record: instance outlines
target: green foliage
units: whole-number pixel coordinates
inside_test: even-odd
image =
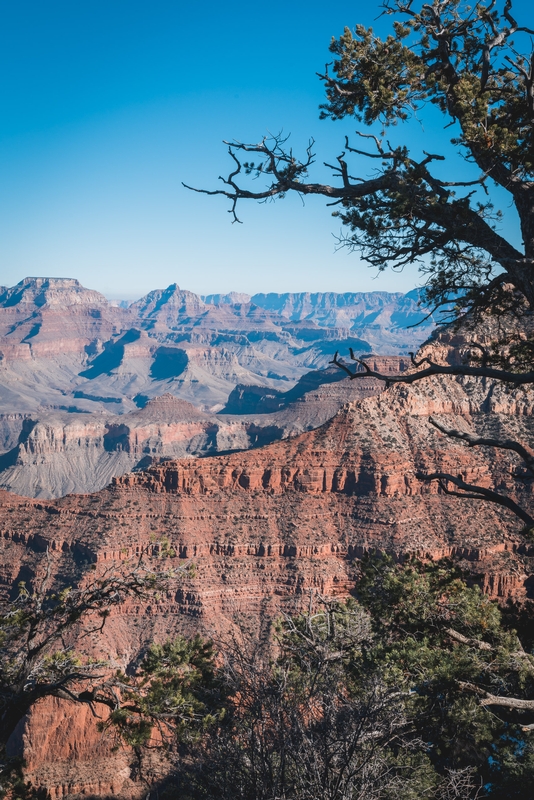
[[[334,55],[333,76],[325,75],[327,100],[320,115],[334,119],[354,117],[369,126],[378,121],[384,129],[418,115],[429,104],[436,106],[455,133],[451,141],[461,149],[466,160],[481,169],[481,186],[488,177],[510,192],[520,215],[527,258],[532,259],[531,201],[525,207],[520,195],[528,192],[534,172],[533,103],[529,88],[530,54],[518,52],[515,34],[520,40],[526,29],[517,26],[511,14],[511,2],[500,15],[494,4],[478,3],[474,9],[459,0],[422,4],[418,10],[412,3],[393,0],[385,5],[385,13],[393,16],[393,33],[382,40],[360,24],[332,41],[330,48]],[[380,144],[374,157],[381,159],[383,180],[365,192],[348,193],[341,201],[343,210],[335,212],[351,230],[346,243],[361,250],[368,261],[379,269],[422,259],[422,268],[428,277],[428,299],[441,305],[457,293],[462,296],[457,312],[473,304],[493,305],[501,299],[498,265],[506,271],[506,278],[532,303],[532,277],[510,268],[510,260],[521,255],[493,233],[493,222],[501,217],[493,211],[492,202],[461,182],[445,182],[429,171],[430,163],[443,157],[427,154],[423,161],[412,160],[405,146],[384,150]]]
[[[354,32],[347,28],[338,40],[333,39],[330,48],[336,59],[333,67],[337,84],[327,83],[327,103],[322,107],[323,115],[337,119],[352,115],[369,125],[377,120],[387,127],[412,116],[429,102],[437,106],[442,113],[457,121],[460,130],[453,142],[491,163],[501,163],[521,179],[531,179],[534,169],[534,147],[531,112],[525,93],[525,78],[523,71],[528,63],[528,55],[519,55],[512,37],[514,25],[511,18],[500,14],[494,3],[479,3],[474,10],[459,0],[423,4],[419,10],[403,3],[394,1],[386,4],[386,14],[397,16],[393,23],[393,33],[382,40],[374,35],[373,30],[357,25]]]
[[[166,745],[180,741],[189,741],[200,735],[224,715],[224,694],[221,683],[216,674],[213,645],[197,635],[192,640],[179,637],[161,644],[152,644],[134,676],[117,673],[113,686],[122,694],[121,701],[111,713],[108,720],[100,725],[100,729],[111,731],[130,746],[137,747],[156,741]]]
[[[402,0],[386,0],[383,15],[392,17],[391,33],[382,38],[360,24],[332,40],[333,65],[321,76],[326,88],[326,102],[321,107],[321,117],[335,120],[354,118],[369,128],[369,132],[356,131],[371,147],[367,151],[346,138],[342,153],[329,165],[337,181],[332,185],[306,182],[314,158],[312,141],[301,161],[288,149],[282,136],[265,137],[259,144],[231,143],[228,148],[234,165],[222,188],[205,193],[223,195],[231,200],[234,221],[238,221],[236,208],[239,201],[282,198],[289,192],[325,196],[348,231],[340,242],[359,251],[365,261],[378,270],[418,263],[426,278],[427,301],[454,319],[471,309],[487,310],[502,305],[512,285],[530,313],[534,307],[534,150],[531,31],[514,20],[511,0],[505,0],[502,12],[493,0],[470,5],[464,0],[432,0],[428,3]],[[406,143],[389,144],[388,132],[410,139],[403,122],[430,117],[451,129],[451,142],[461,160],[439,169],[446,156],[427,152],[413,155]],[[519,218],[524,245],[517,247],[505,239],[496,227],[502,216],[494,207],[490,193],[496,184],[507,192]],[[355,155],[367,157],[371,169],[358,175],[348,161]],[[266,179],[260,190],[249,179]]]
[[[417,798],[437,789],[443,781],[435,772],[426,754],[409,732],[410,724],[405,716],[402,699],[376,671],[365,674],[364,651],[371,635],[370,618],[358,604],[321,603],[311,614],[279,620],[275,627],[274,646],[276,657],[269,662],[254,649],[240,643],[223,653],[227,668],[222,672],[230,694],[228,712],[211,735],[199,739],[191,749],[186,768],[180,771],[176,796],[238,798],[249,800],[300,799],[322,797],[341,800],[346,797]]]
[[[197,637],[152,644],[134,672],[96,677],[99,666],[68,650],[39,651],[28,686],[67,689],[75,701],[107,704],[111,712],[100,728],[133,748],[140,765],[144,747],[161,747],[172,760],[178,749],[181,755],[166,789],[166,797],[244,800],[347,800],[475,799],[481,786],[495,800],[523,799],[525,786],[534,784],[534,658],[524,651],[511,622],[515,617],[524,631],[530,622],[511,608],[505,614],[449,562],[397,564],[385,557],[363,559],[357,599],[340,602],[311,597],[309,611],[294,617],[282,616],[273,626],[269,648],[245,637],[224,643],[217,654],[212,643]],[[9,763],[4,771],[4,786],[21,799],[32,792]],[[18,607],[5,615],[4,636],[14,636],[14,620],[27,624]],[[81,684],[90,673],[93,687],[74,695],[76,679]],[[506,701],[527,700],[527,708],[520,709]]]
[[[367,558],[362,562],[361,575],[358,585],[358,595],[360,602],[371,612],[374,625],[384,630],[400,629],[406,633],[415,633],[424,628],[439,630],[446,624],[470,636],[496,636],[502,634],[500,626],[501,615],[497,606],[482,594],[478,586],[468,587],[460,570],[448,561],[433,562],[423,567],[417,560],[396,566],[388,556],[379,559]]]
[[[81,644],[84,634],[101,631],[112,608],[122,604],[128,596],[147,599],[168,585],[169,580],[178,573],[174,570],[159,571],[144,568],[144,551],[134,563],[123,563],[120,570],[112,567],[97,575],[93,569],[78,586],[54,586],[53,561],[47,552],[36,566],[37,575],[30,584],[20,582],[15,598],[0,602],[0,796],[25,800],[40,794],[25,785],[21,763],[6,756],[6,745],[15,728],[41,698],[56,697],[70,702],[89,705],[95,713],[106,707],[121,720],[125,717],[121,705],[121,693],[107,663],[94,660],[66,646],[66,640],[76,640]],[[136,732],[138,744],[147,740],[146,730],[154,726],[149,717],[157,711],[148,709]]]
[[[210,732],[189,742],[188,752],[167,789],[168,797],[211,798],[250,800],[307,800],[311,798],[383,800],[427,798],[476,798],[485,785],[485,794],[496,799],[530,797],[524,790],[534,782],[534,733],[524,728],[534,719],[534,711],[520,712],[506,707],[483,704],[488,693],[503,698],[534,698],[534,659],[523,651],[515,631],[504,623],[500,610],[448,562],[396,564],[385,556],[362,561],[357,603],[318,600],[306,615],[279,618],[273,629],[272,658],[268,659],[259,647],[243,641],[226,644],[218,676],[227,691],[227,713],[211,720]],[[154,660],[165,659],[159,649]]]
[[[523,730],[534,718],[534,711],[521,714],[511,713],[510,709],[484,706],[479,699],[486,693],[506,697],[534,698],[534,658],[524,652],[514,630],[503,624],[502,615],[497,605],[482,594],[478,586],[468,586],[461,574],[451,563],[441,562],[424,565],[414,562],[401,566],[384,557],[363,562],[359,593],[360,602],[371,614],[376,640],[368,655],[373,669],[382,666],[390,681],[411,689],[411,716],[416,727],[430,745],[430,758],[437,769],[475,767],[484,782],[493,785],[492,796],[521,796],[521,787],[534,780],[534,732]],[[479,693],[469,693],[475,686]]]

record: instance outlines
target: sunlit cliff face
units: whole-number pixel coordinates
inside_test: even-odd
[[[358,560],[368,552],[386,551],[399,561],[415,554],[424,559],[455,556],[492,597],[523,599],[533,591],[532,547],[521,534],[515,518],[491,505],[442,495],[435,484],[420,482],[415,473],[437,469],[452,470],[477,484],[517,493],[525,507],[531,503],[529,485],[514,482],[515,455],[470,448],[443,435],[428,423],[430,414],[450,427],[532,441],[532,400],[528,393],[512,392],[475,380],[435,378],[412,385],[362,392],[360,381],[335,381],[307,392],[279,412],[250,415],[207,413],[168,393],[132,412],[101,416],[63,411],[62,425],[56,425],[53,414],[35,424],[19,418],[5,421],[5,438],[9,439],[9,424],[27,426],[12,469],[26,475],[39,466],[50,472],[51,455],[57,456],[57,470],[72,473],[78,455],[81,463],[102,470],[101,453],[125,459],[110,486],[92,494],[72,494],[57,500],[32,499],[0,491],[0,586],[6,592],[20,580],[29,582],[45,568],[47,550],[58,586],[97,577],[110,567],[119,567],[147,547],[155,559],[161,554],[161,542],[168,542],[173,566],[194,564],[195,569],[170,585],[168,591],[149,604],[130,601],[111,615],[102,633],[71,644],[126,668],[151,639],[162,640],[176,632],[220,633],[232,629],[237,614],[254,626],[284,610],[298,610],[313,590],[327,596],[348,596],[357,586]],[[58,798],[73,790],[134,797],[139,787],[131,782],[124,753],[111,753],[90,715],[53,700],[38,705],[12,747],[24,746],[29,778]],[[259,417],[278,423],[286,438],[225,455],[177,458],[171,449],[212,434],[233,442],[259,434]],[[454,360],[462,344],[444,334],[429,346],[435,359]],[[154,463],[144,471],[131,471],[132,460],[141,458],[148,447],[173,459]],[[112,382],[127,375],[124,362],[103,375]],[[329,402],[332,416],[319,425],[317,420]],[[143,344],[141,335],[123,346]],[[300,433],[303,420],[313,428]],[[270,387],[271,401],[279,395]]]

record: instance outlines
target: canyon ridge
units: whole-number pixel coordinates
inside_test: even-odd
[[[378,391],[381,387],[370,380],[349,391],[341,371],[327,367],[336,350],[394,356],[384,368],[397,371],[408,364],[407,350],[415,350],[435,325],[418,304],[417,291],[407,295],[386,293],[227,295],[198,296],[175,285],[151,293],[126,308],[110,303],[98,292],[84,288],[74,279],[28,278],[11,288],[0,288],[0,487],[29,496],[47,498],[101,489],[122,472],[147,465],[154,458],[191,456],[250,448],[314,428],[331,418],[349,399]]]
[[[534,548],[511,513],[490,504],[445,496],[436,484],[418,480],[418,472],[451,471],[474,483],[510,493],[528,507],[532,507],[532,484],[515,480],[521,466],[513,453],[470,447],[442,435],[429,422],[430,415],[445,426],[483,435],[513,438],[534,446],[533,399],[528,392],[508,390],[485,379],[435,377],[412,385],[379,386],[367,379],[349,380],[326,365],[331,356],[323,341],[350,346],[350,338],[314,339],[290,378],[275,377],[235,382],[217,410],[207,408],[200,400],[174,392],[174,373],[195,348],[198,340],[171,341],[173,315],[159,295],[140,300],[140,311],[102,306],[102,316],[87,314],[93,296],[69,307],[69,319],[89,336],[108,327],[100,342],[60,354],[54,337],[38,339],[26,362],[14,352],[0,364],[12,393],[16,374],[31,406],[31,366],[35,363],[35,385],[42,379],[44,359],[51,358],[46,392],[59,391],[58,374],[85,381],[63,394],[65,409],[47,408],[41,419],[34,408],[5,411],[19,418],[5,421],[5,475],[34,475],[60,469],[50,455],[89,449],[87,428],[74,428],[85,415],[94,428],[95,452],[119,454],[122,462],[105,476],[107,487],[52,499],[37,495],[34,477],[28,478],[28,495],[0,491],[1,590],[7,595],[22,580],[31,585],[51,565],[56,587],[86,582],[125,565],[144,549],[156,560],[168,544],[173,565],[194,565],[151,602],[129,602],[112,613],[103,630],[74,643],[90,656],[105,657],[114,668],[134,665],[149,644],[181,632],[220,636],[244,624],[258,628],[282,609],[291,612],[302,608],[312,593],[345,598],[356,588],[358,562],[366,553],[387,552],[396,560],[454,558],[492,598],[527,602],[534,594]],[[10,752],[25,754],[27,779],[56,798],[82,795],[140,797],[143,789],[134,779],[127,750],[114,752],[89,712],[57,699],[40,702],[11,738]],[[290,350],[281,328],[305,323],[287,318],[301,313],[298,300],[277,300],[277,307],[245,312],[260,316],[285,310],[272,337],[260,352],[280,352],[290,363]],[[463,336],[441,329],[421,350],[448,364],[462,358]],[[51,330],[53,301],[43,301],[34,286],[27,313],[45,321],[31,339]],[[375,354],[373,364],[392,373],[412,368],[402,345],[395,352]],[[235,314],[242,297],[196,299],[203,314]],[[232,344],[234,378],[254,346]],[[214,448],[204,445],[183,453],[184,442],[208,441],[213,418],[219,419]],[[95,410],[68,411],[72,403],[103,403],[100,421]],[[143,312],[155,323],[133,329],[130,315]],[[20,294],[0,297],[4,309],[21,308]],[[109,414],[104,399],[120,396],[122,413]],[[18,346],[23,347],[32,327],[21,322]],[[227,344],[210,342],[214,364]],[[192,325],[186,336],[205,336],[206,327]],[[100,380],[98,394],[88,390],[89,381]],[[143,381],[133,378],[136,359]],[[134,405],[142,387],[147,400]],[[266,433],[268,420],[278,433]]]

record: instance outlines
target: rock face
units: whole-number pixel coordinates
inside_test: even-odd
[[[436,484],[427,484],[414,477],[419,472],[439,470],[461,473],[465,481],[510,488],[517,461],[499,453],[497,461],[491,451],[467,450],[462,444],[446,438],[427,423],[430,414],[447,425],[499,436],[515,436],[532,444],[532,399],[511,397],[493,386],[490,391],[477,383],[433,379],[424,390],[397,386],[378,396],[350,404],[327,423],[316,430],[254,451],[194,461],[179,461],[154,466],[143,472],[114,479],[115,489],[140,489],[173,502],[219,506],[222,496],[232,496],[233,502],[257,509],[280,508],[284,512],[273,512],[285,532],[294,529],[295,555],[315,552],[355,554],[378,546],[400,556],[412,551],[437,557],[450,546],[481,555],[494,543],[503,541],[503,527],[518,528],[514,519],[500,516],[493,508],[471,501],[450,500],[439,493]],[[290,543],[282,537],[271,539],[272,526],[253,521],[252,526],[256,531],[265,527],[265,536],[256,534],[257,546],[273,553],[284,553]],[[333,522],[342,507],[350,507],[352,523]],[[225,527],[217,522],[219,534],[226,528],[228,538],[236,535],[233,519]],[[524,484],[520,499],[528,506],[531,501],[531,488]],[[312,550],[306,550],[302,537],[311,539]],[[321,508],[320,518],[310,512]],[[293,510],[289,515],[288,497]]]
[[[425,559],[453,556],[480,579],[485,591],[495,598],[523,598],[534,595],[534,547],[521,536],[516,519],[493,505],[443,496],[437,487],[417,480],[416,472],[441,469],[461,474],[466,480],[511,490],[517,465],[514,455],[470,448],[443,436],[427,423],[431,413],[447,426],[534,442],[532,398],[526,393],[508,393],[483,381],[434,379],[410,386],[394,386],[378,395],[351,402],[320,428],[257,449],[221,456],[171,461],[115,478],[111,486],[97,493],[45,502],[0,493],[0,541],[2,548],[0,584],[6,591],[22,578],[29,581],[44,568],[45,548],[51,553],[58,582],[78,581],[120,564],[146,547],[156,552],[163,537],[169,540],[179,563],[194,562],[197,571],[172,585],[166,595],[149,604],[129,603],[110,617],[102,635],[93,635],[87,646],[93,655],[105,654],[113,664],[131,664],[152,638],[163,639],[177,631],[199,630],[209,634],[229,628],[238,614],[254,621],[275,613],[278,608],[298,609],[312,589],[331,596],[345,596],[355,587],[357,560],[370,551],[385,550],[400,560],[414,553]],[[81,790],[127,796],[140,791],[131,781],[126,754],[111,755],[90,720],[65,704],[42,704],[13,739],[13,748],[24,744],[29,778],[58,798]],[[525,483],[520,500],[532,508],[531,488]],[[191,412],[190,425],[202,424],[202,414]],[[60,714],[62,729],[50,724]],[[127,447],[136,447],[134,436]]]
[[[336,367],[331,367],[325,370],[316,370],[303,375],[291,390],[284,392],[264,387],[238,384],[230,395],[226,405],[219,414],[271,414],[297,401],[305,398],[309,404],[312,394],[320,390],[321,395],[335,396],[342,393],[346,402],[375,394],[384,388],[382,383],[373,379],[361,379],[347,391],[347,374]],[[370,355],[365,357],[366,361],[372,369],[383,373],[398,374],[406,370],[410,363],[408,358],[400,356],[377,357]],[[344,380],[343,387],[334,386],[328,393],[325,385],[338,384]],[[325,417],[324,421],[331,417]]]
[[[138,396],[150,398],[169,392],[205,410],[221,410],[236,385],[259,385],[285,392],[310,369],[323,369],[337,349],[347,351],[349,346],[359,352],[393,353],[417,347],[433,328],[432,322],[413,331],[405,328],[420,313],[414,298],[398,294],[374,293],[363,295],[287,295],[275,303],[269,294],[255,300],[241,295],[201,297],[174,284],[163,290],[156,290],[127,308],[109,303],[100,293],[85,289],[75,279],[27,278],[12,288],[0,290],[0,414],[29,413],[45,409],[72,413],[101,412],[126,413],[135,409]]]
[[[74,305],[82,305],[92,307],[106,307],[108,303],[105,297],[97,291],[87,289],[80,284],[78,280],[70,278],[48,278],[30,277],[24,279],[13,288],[0,287],[0,304],[3,308],[27,306],[31,311],[35,308],[50,307],[56,306],[62,308]]]
[[[314,372],[299,384],[297,379],[330,358],[328,347],[339,347],[341,300],[329,317],[327,295],[263,299],[265,307],[240,297],[203,299],[172,286],[126,309],[106,305],[93,295],[82,303],[66,303],[76,284],[29,282],[0,296],[2,364],[0,433],[5,446],[3,480],[28,481],[28,494],[49,493],[52,472],[64,491],[90,474],[111,485],[97,492],[66,496],[56,500],[32,499],[0,491],[0,592],[10,593],[20,580],[30,583],[46,569],[50,557],[56,587],[94,579],[146,549],[156,557],[165,538],[174,551],[173,564],[195,563],[195,574],[186,574],[150,603],[129,602],[112,614],[103,631],[69,643],[93,656],[105,656],[113,667],[132,665],[152,639],[162,640],[178,632],[219,633],[232,627],[237,616],[258,624],[281,608],[296,611],[314,589],[331,596],[347,596],[356,586],[358,558],[380,549],[400,560],[414,553],[424,559],[452,556],[474,574],[491,597],[522,599],[534,595],[534,547],[525,540],[514,517],[492,505],[450,497],[415,477],[419,471],[454,471],[466,480],[514,493],[527,508],[533,505],[531,484],[513,481],[520,468],[514,454],[466,447],[429,426],[429,414],[451,427],[534,443],[533,400],[527,392],[509,392],[484,381],[436,378],[410,386],[394,386],[384,391],[367,379],[320,382]],[[128,752],[112,753],[89,715],[59,700],[38,704],[10,741],[11,752],[24,752],[28,778],[56,798],[87,794],[130,797],[143,794],[130,773]],[[450,362],[461,357],[462,339],[444,332],[425,351]],[[394,373],[410,367],[405,358],[369,357],[373,367]],[[216,397],[225,399],[214,407],[237,413],[216,414],[209,404]],[[129,471],[155,456],[159,460],[142,471]],[[60,353],[63,329],[73,341]],[[328,319],[330,327],[320,327],[310,314]],[[386,300],[379,300],[375,319],[385,312]],[[41,389],[44,409],[32,405]],[[361,301],[351,297],[346,302],[352,309]],[[61,396],[62,409],[52,407]]]
[[[249,302],[267,311],[279,314],[293,321],[314,323],[322,327],[348,329],[372,342],[373,349],[380,351],[380,344],[374,337],[387,335],[384,331],[390,331],[392,336],[399,335],[401,331],[421,322],[426,313],[419,307],[420,294],[417,289],[407,294],[382,292],[310,293],[256,294],[251,297],[244,295],[209,295],[202,298],[206,303],[216,305]]]
[[[243,403],[242,413],[229,415],[206,413],[168,393],[150,401],[141,409],[121,415],[50,413],[38,416],[8,415],[0,419],[0,432],[11,447],[0,459],[0,487],[29,497],[52,498],[75,492],[87,493],[104,488],[114,476],[149,465],[154,460],[195,456],[253,448],[312,429],[329,419],[347,402],[357,397],[371,396],[383,390],[383,385],[371,379],[362,380],[355,388],[346,380],[328,381],[334,371],[329,370],[324,386],[320,383],[322,371],[314,371],[308,381],[305,376],[289,393],[275,392],[276,405],[268,405],[272,390],[257,388],[255,411]],[[244,394],[248,397],[255,387],[243,387]],[[335,369],[335,378],[344,377],[342,371]]]
[[[329,292],[325,293],[296,293],[256,295],[251,300],[264,308],[279,309],[281,313],[293,320],[311,319],[335,327],[349,324],[353,330],[373,323],[380,325],[387,320],[402,327],[414,324],[420,321],[424,315],[418,305],[420,295],[416,289],[407,294],[382,292],[359,293],[359,292],[339,294]]]
[[[263,306],[240,294],[204,298],[173,285],[153,292],[127,308],[109,303],[101,294],[84,288],[75,279],[27,278],[12,288],[0,290],[0,486],[28,496],[47,498],[69,493],[100,490],[114,476],[148,463],[150,457],[170,458],[248,448],[311,429],[332,416],[350,396],[344,387],[319,392],[322,383],[336,383],[344,374],[326,367],[336,349],[369,350],[369,341],[361,337],[368,330],[372,340],[401,347],[414,336],[403,327],[409,318],[399,310],[406,306],[416,313],[415,299],[384,293],[361,295],[286,295],[276,301],[269,295],[258,297]],[[177,398],[177,403],[166,408],[166,424],[148,419],[157,409],[151,401],[166,394]],[[375,393],[379,387],[369,382],[358,387],[358,396]],[[389,369],[396,369],[406,356],[390,357]],[[427,326],[418,334],[420,338],[431,329]],[[233,418],[214,416],[221,411]]]
[[[64,279],[26,278],[18,284],[0,294],[0,361],[9,362],[34,358],[73,354],[80,355],[96,341],[109,338],[117,332],[117,325],[124,325],[128,316],[116,309],[111,309],[105,297],[99,293],[83,288],[76,279]]]

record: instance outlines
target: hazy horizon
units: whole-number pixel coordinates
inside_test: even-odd
[[[165,285],[152,286],[148,291],[141,294],[134,292],[108,292],[102,291],[96,286],[89,283],[85,283],[74,276],[64,275],[26,275],[14,284],[2,284],[8,289],[13,288],[23,281],[32,279],[53,280],[64,280],[77,279],[85,289],[100,292],[109,302],[119,302],[124,301],[130,304],[140,299],[153,291],[164,291],[178,281],[173,281],[169,284]],[[291,292],[270,290],[269,291],[245,292],[233,289],[223,292],[195,292],[188,285],[178,284],[180,290],[190,291],[204,298],[216,295],[246,295],[250,297],[261,294],[322,294],[351,294],[377,292],[393,294],[408,294],[416,288],[405,290],[390,290],[379,287],[367,290],[349,289],[344,292],[338,292],[328,288],[311,290],[305,288]]]
[[[0,87],[3,114],[0,123],[0,284],[12,286],[28,275],[71,276],[109,296],[140,297],[155,287],[178,283],[197,293],[316,291],[408,291],[422,282],[415,267],[379,275],[360,263],[358,256],[336,248],[341,226],[332,216],[325,199],[290,197],[273,204],[243,203],[239,212],[243,225],[232,225],[226,199],[187,192],[181,182],[212,189],[232,167],[223,139],[256,142],[269,132],[290,134],[295,153],[302,154],[313,136],[317,158],[309,179],[332,180],[324,161],[331,163],[358,125],[354,120],[320,121],[318,108],[325,95],[317,74],[330,59],[329,41],[357,23],[374,26],[379,34],[390,30],[390,20],[381,18],[379,1],[328,6],[313,0],[304,5],[273,0],[268,10],[238,1],[229,9],[213,1],[198,5],[156,0],[149,7],[137,0],[49,1],[32,0],[3,7],[0,61],[5,79]],[[434,111],[426,109],[419,120],[389,131],[393,141],[408,142],[418,156],[424,148],[455,155],[449,141],[454,131],[443,131],[444,120]],[[500,229],[515,242],[520,241],[515,217],[508,211],[508,199],[503,191],[495,195],[506,215]],[[532,15],[525,0],[515,0],[516,16]],[[368,174],[373,166],[361,159],[355,163],[354,174]],[[470,168],[464,162],[447,160],[445,170]]]

